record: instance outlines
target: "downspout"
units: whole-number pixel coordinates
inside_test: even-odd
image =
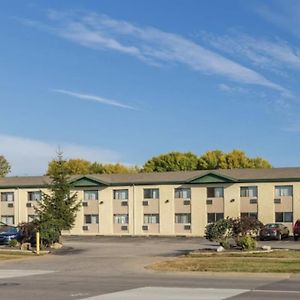
[[[133,234],[134,236],[136,232],[135,231],[135,186],[136,185],[132,184],[133,192],[133,210],[132,214],[133,222]]]

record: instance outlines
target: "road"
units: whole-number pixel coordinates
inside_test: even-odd
[[[39,299],[45,300],[52,299],[60,300],[65,299],[111,300],[160,299],[164,300],[173,299],[183,300],[188,299],[218,300],[223,299],[300,299],[300,274],[291,275],[287,274],[268,275],[262,274],[242,274],[190,273],[163,273],[146,270],[144,266],[153,262],[172,258],[191,250],[210,247],[212,244],[201,238],[138,238],[92,237],[78,238],[74,237],[65,239],[65,248],[50,255],[3,262],[0,265],[0,299],[10,300]],[[288,247],[300,250],[300,242],[288,241],[264,242],[279,247]]]

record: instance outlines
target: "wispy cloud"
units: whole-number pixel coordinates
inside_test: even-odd
[[[63,151],[65,158],[79,158],[86,159],[90,161],[111,162],[115,162],[120,160],[120,156],[117,152],[99,147],[79,145],[61,142],[50,142],[16,136],[6,135],[0,134],[0,154],[5,156],[12,166],[12,172],[8,175],[41,175],[45,173],[47,168],[48,162],[54,158],[55,158],[58,147]]]
[[[220,36],[205,32],[202,35],[203,40],[209,45],[214,48],[239,58],[244,59],[251,63],[255,66],[269,71],[273,71],[284,76],[286,68],[300,71],[300,49],[292,46],[287,42],[277,38],[275,39],[260,38],[237,32],[232,32],[226,35]]]
[[[114,19],[107,16],[93,13],[65,13],[54,11],[50,11],[48,15],[49,19],[49,24],[39,23],[34,21],[26,20],[27,25],[38,27],[45,31],[46,27],[48,31],[68,40],[86,47],[102,50],[111,50],[130,55],[150,64],[160,64],[168,62],[183,64],[196,71],[201,73],[218,75],[239,83],[261,86],[269,88],[278,92],[285,96],[289,96],[290,92],[282,86],[270,80],[261,74],[202,46],[193,41],[176,34],[167,32],[151,27],[139,27],[131,23]]]
[[[228,93],[238,92],[241,93],[250,93],[250,91],[249,90],[239,86],[234,86],[223,83],[221,83],[217,85],[218,89],[221,91]]]
[[[256,8],[256,12],[265,19],[283,29],[287,30],[291,33],[300,38],[300,33],[299,29],[300,23],[300,9],[299,0],[288,0],[290,1],[282,0],[275,1],[269,2],[269,6],[266,2],[264,4],[260,3]]]
[[[134,110],[138,110],[132,106],[127,105],[117,101],[101,97],[94,95],[79,93],[67,90],[61,89],[52,89],[52,91],[58,93],[84,100],[97,102],[102,104],[119,107],[122,108]]]

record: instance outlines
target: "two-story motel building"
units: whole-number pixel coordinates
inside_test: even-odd
[[[65,234],[90,235],[171,235],[203,236],[206,225],[221,218],[230,217],[251,216],[257,218],[264,223],[280,222],[286,224],[291,229],[293,222],[300,217],[300,168],[275,168],[271,169],[243,169],[154,173],[122,174],[110,174],[75,176],[71,177],[72,186],[82,204],[73,229]],[[39,177],[9,177],[0,179],[1,204],[0,209],[1,221],[8,224],[17,224],[31,220],[34,216],[34,207],[41,196],[42,192],[48,193],[46,187],[50,179],[44,175]]]

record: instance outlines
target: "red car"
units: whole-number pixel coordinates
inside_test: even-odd
[[[297,241],[300,236],[300,220],[297,220],[295,223],[293,228],[293,232],[294,240]]]

